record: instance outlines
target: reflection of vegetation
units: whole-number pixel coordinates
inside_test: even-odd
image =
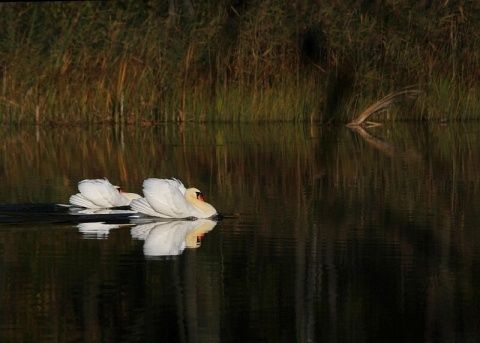
[[[2,129],[0,162],[1,202],[46,201],[66,201],[81,178],[105,176],[133,191],[140,192],[141,181],[148,176],[177,177],[202,189],[210,202],[227,215],[196,253],[187,250],[181,259],[162,264],[144,264],[140,243],[134,247],[128,230],[120,229],[110,233],[109,239],[101,243],[83,242],[67,238],[72,230],[43,231],[45,226],[23,231],[3,230],[0,238],[3,249],[0,271],[15,274],[7,268],[23,258],[29,261],[20,267],[37,276],[35,285],[3,279],[2,302],[17,322],[22,318],[29,330],[25,335],[40,329],[35,325],[48,325],[53,330],[97,337],[126,323],[161,323],[154,330],[168,332],[166,320],[172,325],[188,324],[205,316],[216,317],[209,322],[229,338],[242,320],[252,336],[264,337],[280,327],[289,328],[284,317],[272,314],[290,314],[288,323],[297,322],[297,335],[324,337],[326,331],[344,341],[354,328],[362,328],[370,318],[393,329],[412,321],[391,319],[419,316],[418,326],[401,331],[411,333],[421,327],[421,336],[433,326],[456,330],[435,306],[446,303],[453,314],[461,312],[458,306],[470,298],[472,308],[462,312],[466,328],[475,327],[473,320],[479,299],[476,276],[471,272],[478,264],[477,206],[480,192],[478,126],[464,126],[382,126],[360,134],[343,128],[304,127],[300,125],[213,126],[177,125],[120,131],[103,128],[86,133],[79,129],[53,129],[35,134],[35,128],[15,131]],[[158,312],[139,319],[138,313],[159,307],[180,308],[185,312],[175,314]],[[47,248],[52,250],[51,257],[40,261],[35,254]],[[134,275],[125,266],[125,259],[139,262]],[[248,327],[248,320],[270,324],[258,329]],[[362,332],[364,341],[370,341],[375,332]],[[379,144],[374,135],[383,136],[388,145]],[[117,261],[115,270],[108,269],[111,258]],[[46,324],[41,318],[59,318]],[[314,327],[315,332],[307,332],[307,327]],[[241,300],[249,297],[248,306]],[[21,341],[17,336],[7,340]]]
[[[146,123],[172,121],[347,121],[384,95],[410,85],[420,88],[425,93],[415,111],[402,114],[402,119],[463,119],[477,117],[480,95],[476,78],[480,71],[479,36],[480,24],[476,2],[426,1],[413,5],[407,0],[397,1],[393,4],[375,1],[260,1],[147,1],[18,3],[1,4],[0,35],[0,74],[2,81],[0,97],[0,121],[69,124],[79,122],[107,122]]]

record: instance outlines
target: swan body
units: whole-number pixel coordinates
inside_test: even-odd
[[[77,206],[93,209],[117,207],[124,206],[128,206],[132,200],[140,198],[142,197],[140,195],[133,193],[126,193],[119,187],[113,185],[106,179],[88,179],[80,181],[78,184],[79,193],[71,196],[69,200],[70,204]]]
[[[188,188],[187,190],[181,181],[173,178],[167,179],[149,178],[144,181],[143,188],[144,198],[134,199],[130,205],[132,210],[151,216],[165,218],[174,218],[179,219],[192,218],[211,218],[218,214],[215,208],[204,200],[201,191],[195,188]]]

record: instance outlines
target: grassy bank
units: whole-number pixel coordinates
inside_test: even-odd
[[[424,92],[416,102],[394,107],[389,118],[399,120],[420,119],[439,120],[478,119],[480,88],[475,79],[480,71],[479,35],[480,21],[475,14],[478,6],[474,1],[461,6],[447,2],[432,6],[424,1],[412,6],[405,0],[380,5],[354,1],[305,2],[275,1],[254,2],[225,0],[197,2],[190,7],[188,1],[156,2],[152,1],[13,3],[1,4],[0,33],[0,122],[7,123],[69,124],[109,122],[143,124],[173,121],[287,121],[346,122],[356,116],[362,109],[391,91],[413,86]]]

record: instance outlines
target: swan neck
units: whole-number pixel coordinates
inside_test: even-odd
[[[210,214],[211,210],[213,207],[209,203],[195,199],[187,199],[191,204],[206,214]]]

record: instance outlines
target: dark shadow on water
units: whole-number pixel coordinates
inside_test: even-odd
[[[10,204],[8,205],[0,205],[0,223],[50,222],[55,223],[70,223],[93,222],[97,222],[101,221],[106,223],[119,224],[128,223],[132,214],[128,213],[100,214],[72,214],[71,209],[68,205],[50,204]],[[122,208],[126,210],[127,208]]]

